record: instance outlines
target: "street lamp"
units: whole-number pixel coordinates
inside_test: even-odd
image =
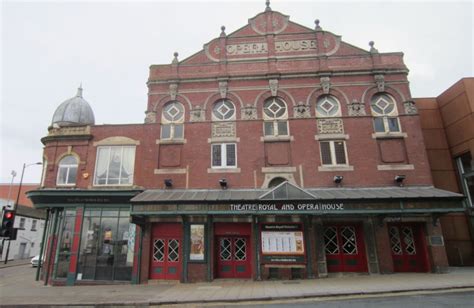
[[[22,185],[23,178],[24,174],[26,168],[33,165],[42,165],[42,162],[38,162],[29,164],[24,163],[20,180],[19,187],[16,200],[13,206],[12,210],[15,211],[16,211],[18,204],[20,196]],[[5,258],[4,263],[5,265],[6,263],[7,265],[10,246],[10,244],[11,240],[9,240]],[[13,173],[12,171],[12,177],[13,175],[14,171]],[[16,171],[15,174],[16,176]]]
[[[24,163],[23,166],[22,172],[20,180],[19,187],[15,204],[14,203],[13,210],[15,211],[17,207],[19,200],[21,190],[22,186],[22,184],[24,173],[26,168],[33,165],[42,165],[42,162],[38,162],[29,164]]]

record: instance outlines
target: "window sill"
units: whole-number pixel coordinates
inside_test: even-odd
[[[383,139],[400,138],[407,138],[407,133],[399,132],[386,132],[384,133],[373,133],[372,136],[373,139]]]
[[[410,164],[389,164],[385,165],[377,165],[377,170],[381,171],[400,170],[415,170],[414,165]]]
[[[156,144],[183,144],[187,143],[187,140],[185,139],[157,139],[156,142]]]
[[[318,167],[318,171],[323,172],[343,171],[353,171],[354,169],[354,167],[349,165],[336,165],[332,166],[320,166]]]
[[[154,174],[186,174],[186,168],[162,168],[160,169],[154,169]]]
[[[240,138],[238,137],[214,137],[212,138],[208,138],[208,143],[236,143],[240,142]]]
[[[207,173],[240,173],[241,171],[241,169],[239,168],[208,168],[207,171]]]
[[[294,137],[292,136],[264,136],[260,138],[261,143],[262,142],[274,142],[289,141],[293,141],[294,139]]]
[[[349,135],[345,134],[317,134],[319,135],[315,135],[315,140],[347,140],[349,139]]]

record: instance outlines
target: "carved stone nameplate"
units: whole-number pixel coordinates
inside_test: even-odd
[[[342,119],[318,119],[317,123],[318,127],[318,133],[321,134],[344,134],[343,122]]]
[[[212,137],[235,137],[235,122],[216,122],[212,124]]]

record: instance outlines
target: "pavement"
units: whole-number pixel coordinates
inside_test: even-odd
[[[3,268],[16,266],[30,264],[31,260],[31,258],[27,258],[29,259],[12,260],[8,260],[6,264],[3,262],[5,262],[4,260],[0,261],[0,269]]]
[[[136,306],[173,305],[179,306],[189,304],[209,305],[218,303],[255,302],[294,299],[344,296],[345,295],[390,294],[413,291],[474,290],[474,267],[452,268],[445,274],[419,273],[401,273],[382,275],[337,274],[323,279],[278,281],[226,280],[217,279],[209,283],[195,283],[183,284],[176,282],[152,281],[146,285],[113,285],[58,287],[44,286],[43,282],[34,280],[35,269],[27,265],[20,265],[13,267],[0,269],[0,306],[20,306],[29,305],[38,307],[45,306]]]

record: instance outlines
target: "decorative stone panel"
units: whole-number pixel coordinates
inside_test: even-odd
[[[307,118],[311,117],[310,111],[310,107],[309,105],[305,105],[303,102],[299,102],[298,105],[294,106],[294,117],[297,118]]]
[[[404,104],[405,113],[408,114],[417,114],[417,108],[414,101],[408,100],[409,101],[405,101]]]
[[[201,122],[205,121],[205,110],[203,109],[198,105],[198,106],[191,110],[190,115],[190,122]]]
[[[343,123],[342,119],[318,119],[317,123],[318,127],[318,133],[321,134],[344,134],[344,130]]]
[[[213,138],[218,137],[235,137],[236,133],[235,124],[235,122],[214,122],[216,123],[212,123],[212,136]]]
[[[257,109],[253,106],[249,104],[246,105],[246,106],[242,108],[241,115],[242,120],[252,120],[257,119]]]
[[[149,111],[145,113],[146,115],[145,119],[145,123],[156,123],[156,112],[154,111]]]
[[[220,81],[219,84],[219,92],[222,99],[226,98],[227,97],[228,83],[227,81]]]
[[[169,94],[171,98],[171,100],[176,100],[176,98],[178,90],[178,85],[177,83],[173,83],[169,85]]]
[[[320,80],[320,84],[322,88],[324,94],[329,94],[331,85],[330,82],[330,77],[321,77]]]
[[[278,80],[276,79],[270,79],[269,82],[269,87],[272,94],[272,96],[277,96],[278,88]]]
[[[374,78],[379,92],[384,92],[385,90],[385,84],[384,75],[378,74],[380,75],[375,75]]]
[[[366,114],[365,107],[363,103],[358,101],[355,99],[350,103],[348,105],[349,116],[365,116]]]

